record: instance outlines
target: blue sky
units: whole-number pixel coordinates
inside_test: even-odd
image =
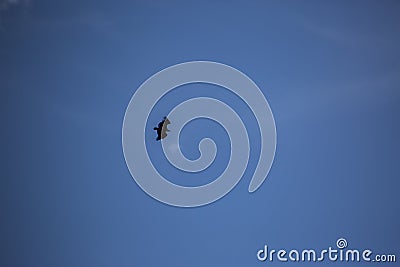
[[[379,253],[395,253],[400,258],[399,175],[400,49],[400,5],[398,1],[223,1],[113,1],[4,1],[0,2],[0,81],[2,132],[0,195],[1,221],[1,266],[282,266],[277,262],[259,263],[255,253],[266,244],[276,248],[325,248],[333,245],[339,237],[345,237],[352,248],[369,248]],[[258,84],[268,100],[275,118],[278,138],[275,161],[267,179],[254,195],[247,192],[256,156],[253,152],[248,171],[234,190],[217,202],[200,208],[186,209],[167,206],[149,197],[135,184],[125,164],[121,144],[122,122],[126,106],[136,89],[150,76],[168,66],[192,60],[210,60],[230,65],[244,72]],[[254,122],[238,100],[225,92],[208,85],[190,85],[187,89],[169,96],[155,109],[150,118],[152,125],[182,97],[210,94],[227,101],[245,113],[241,115],[251,126]],[[184,151],[190,157],[197,157],[196,142],[205,134],[195,128],[207,125],[220,147],[227,146],[224,132],[215,124],[198,120],[182,134]],[[212,180],[212,174],[222,171],[228,154],[222,153],[213,167],[193,182],[178,175],[176,182],[191,185]],[[160,167],[168,167],[156,153],[153,157]],[[157,151],[159,143],[150,143],[151,148]]]

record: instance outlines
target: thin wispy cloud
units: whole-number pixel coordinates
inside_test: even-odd
[[[11,6],[16,6],[20,5],[25,7],[29,5],[30,0],[0,0],[0,10],[8,10],[6,9],[13,7]]]
[[[7,29],[11,29],[14,24],[21,22],[26,23],[26,19],[29,15],[32,4],[32,0],[0,0],[0,33],[4,33]]]
[[[297,93],[290,94],[277,101],[276,105],[281,107],[280,120],[282,121],[286,120],[290,121],[297,120],[301,117],[307,117],[317,119],[325,119],[329,114],[341,112],[345,113],[352,109],[356,108],[360,113],[371,108],[371,106],[380,107],[388,105],[392,105],[400,98],[397,90],[400,79],[398,75],[398,69],[378,75],[377,74],[362,80],[356,78],[352,80],[339,80],[335,83],[307,85],[308,88],[304,88],[304,85],[297,85],[299,89]],[[332,108],[340,106],[340,109]],[[351,113],[355,113],[354,109]]]

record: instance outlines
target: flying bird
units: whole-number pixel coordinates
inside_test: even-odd
[[[153,129],[157,131],[157,136],[156,140],[158,141],[166,137],[167,136],[167,132],[169,131],[167,127],[170,123],[169,119],[166,117],[164,117],[162,121],[158,124],[158,127],[154,127]]]

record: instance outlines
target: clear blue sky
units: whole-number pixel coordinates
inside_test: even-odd
[[[273,1],[134,1],[18,1],[0,0],[0,102],[1,115],[0,238],[0,266],[231,266],[279,266],[284,264],[257,261],[256,252],[265,244],[278,248],[325,248],[333,245],[339,237],[346,237],[350,247],[395,253],[400,261],[399,171],[400,127],[400,3],[396,1]],[[278,140],[275,160],[267,180],[253,195],[247,192],[256,157],[253,152],[248,171],[236,188],[225,197],[211,205],[190,209],[172,207],[162,204],[145,194],[132,179],[124,161],[121,143],[121,129],[125,109],[132,95],[142,82],[159,70],[178,63],[194,60],[211,60],[231,65],[250,76],[266,95],[275,117]],[[149,125],[155,123],[181,98],[191,95],[213,94],[239,108],[242,103],[225,92],[208,85],[190,85],[187,90],[168,95],[151,115]],[[175,176],[175,182],[190,185],[207,182],[226,165],[227,154],[221,153],[212,169],[195,177]],[[221,147],[227,146],[225,132],[211,122],[197,121],[186,132],[196,140],[202,138],[201,124],[210,125],[210,133]],[[183,148],[188,157],[197,157],[196,143],[184,133]],[[160,168],[168,166],[156,155]],[[242,114],[243,118],[252,122],[250,115]],[[150,142],[156,134],[150,129]],[[152,150],[160,149],[154,141]]]

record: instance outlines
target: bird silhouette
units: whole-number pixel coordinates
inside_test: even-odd
[[[153,129],[157,131],[157,136],[156,140],[158,141],[166,137],[167,136],[167,132],[169,131],[167,127],[170,123],[169,119],[166,117],[164,117],[162,121],[158,124],[158,127],[154,127]]]

